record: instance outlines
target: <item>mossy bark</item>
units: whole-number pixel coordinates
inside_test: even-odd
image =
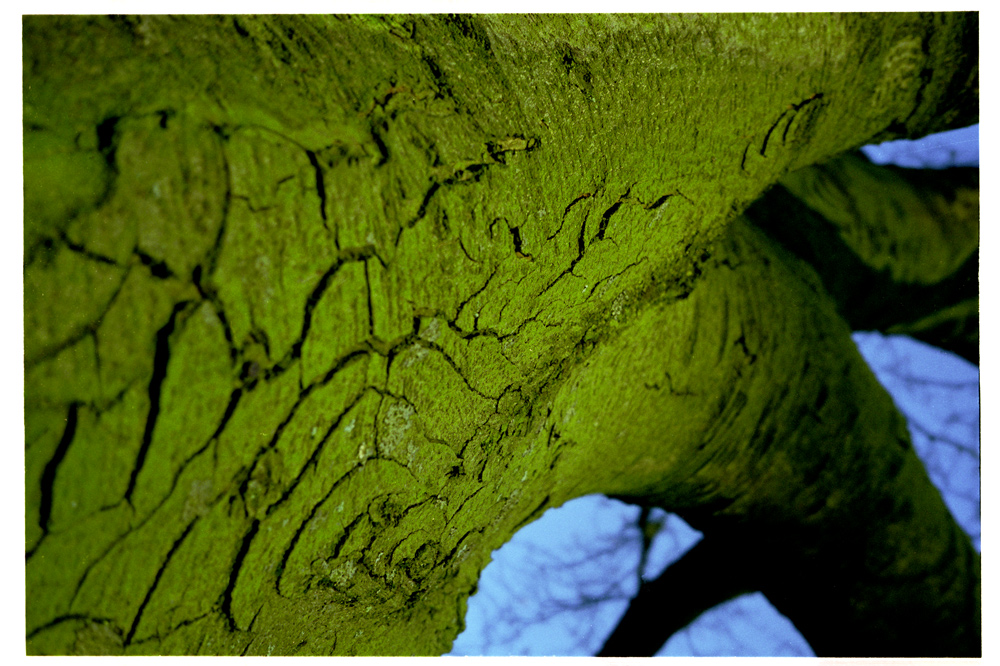
[[[840,313],[854,329],[906,334],[955,353],[978,365],[979,168],[954,168],[942,171],[877,167],[858,154],[849,154],[791,173],[747,210],[747,216],[816,269],[827,292],[836,300]]]
[[[220,654],[439,654],[449,649],[488,554],[544,510],[587,492],[603,492],[659,504],[703,524],[752,526],[784,532],[807,579],[809,558],[848,522],[863,522],[859,548],[879,544],[875,559],[844,553],[842,578],[857,585],[824,597],[847,628],[893,613],[922,598],[904,621],[950,618],[929,651],[968,652],[969,619],[954,609],[978,583],[978,565],[907,446],[902,420],[851,345],[848,327],[814,270],[746,223],[739,214],[782,176],[878,138],[925,133],[975,120],[978,79],[975,14],[811,15],[23,18],[27,651],[31,653]],[[767,581],[809,637],[810,609],[776,581]],[[916,582],[882,601],[886,572]],[[958,600],[928,609],[928,589]],[[955,557],[926,562],[927,543]],[[858,516],[858,506],[887,498],[877,513]],[[955,575],[942,582],[927,572],[934,564]]]

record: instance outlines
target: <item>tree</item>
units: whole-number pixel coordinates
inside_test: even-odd
[[[694,565],[700,577],[763,591],[821,655],[972,655],[980,653],[979,557],[950,516],[912,451],[902,418],[850,343],[851,326],[909,333],[975,358],[977,334],[978,171],[932,179],[863,163],[847,151],[867,142],[967,125],[978,118],[977,14],[930,15],[41,17],[23,18],[25,407],[27,647],[29,653],[441,654],[460,629],[466,600],[492,550],[547,508],[595,491],[678,512],[722,555]]]

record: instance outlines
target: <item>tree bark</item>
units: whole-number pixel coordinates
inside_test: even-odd
[[[746,211],[746,218],[812,267],[841,315],[854,330],[904,331],[978,363],[978,169],[953,169],[937,173],[876,166],[852,153],[790,174]],[[705,527],[712,538],[700,543],[656,580],[643,585],[600,653],[604,656],[653,656],[672,635],[710,608],[740,594],[767,588],[774,603],[789,610],[816,649],[830,654],[885,655],[950,654],[945,646],[918,648],[926,640],[909,634],[890,648],[891,638],[875,620],[860,621],[860,628],[843,635],[844,601],[835,606],[820,595],[815,584],[789,572],[802,570],[802,562],[789,562],[787,552],[809,553],[826,567],[826,587],[848,589],[860,575],[857,571],[835,574],[848,559],[835,539],[823,546],[788,545],[787,538],[792,529],[763,538],[756,533],[719,534],[710,521]],[[961,598],[977,599],[975,554],[962,545],[970,574]],[[910,323],[932,316],[955,327],[940,326],[928,331]],[[969,626],[979,626],[978,606],[971,602],[964,612]],[[978,635],[968,637],[967,655],[978,655]],[[854,529],[839,536],[847,543],[857,541]],[[947,539],[965,543],[965,535],[957,530]],[[879,627],[863,643],[857,641],[873,627]],[[787,607],[790,596],[799,598],[797,608]],[[924,624],[931,637],[936,619]],[[738,562],[726,562],[736,551],[741,554]],[[886,594],[891,595],[898,589],[888,584]],[[971,300],[972,311],[963,308]]]
[[[27,17],[23,18],[27,652],[50,654],[441,654],[461,628],[467,598],[492,550],[547,508],[592,491],[644,499],[701,523],[784,535],[791,571],[766,589],[824,653],[971,653],[978,637],[978,564],[910,450],[901,418],[850,343],[850,330],[814,270],[738,216],[782,175],[874,140],[925,133],[975,121],[978,89],[976,14],[806,15],[693,16]],[[786,582],[813,583],[820,611]],[[820,623],[832,619],[852,636],[836,644]]]
[[[906,334],[954,353],[977,365],[979,356],[978,315],[979,177],[977,168],[954,168],[946,170],[918,170],[873,166],[862,155],[850,154],[790,174],[746,211],[749,218],[816,269],[843,316],[854,330],[876,330],[892,334]]]

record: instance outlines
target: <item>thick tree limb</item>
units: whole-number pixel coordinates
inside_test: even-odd
[[[970,656],[979,653],[979,559],[969,539],[955,523],[911,447],[904,420],[857,351],[848,330],[811,269],[757,229],[737,222],[703,268],[703,278],[687,298],[652,309],[645,324],[670,333],[690,356],[660,338],[621,337],[597,349],[574,381],[599,380],[612,387],[625,376],[650,390],[644,398],[610,389],[594,404],[568,391],[554,403],[557,415],[573,405],[580,423],[560,428],[563,437],[580,441],[611,459],[631,439],[649,442],[648,454],[634,458],[623,479],[596,462],[586,468],[596,490],[634,498],[620,489],[625,478],[648,484],[640,496],[678,514],[703,533],[734,530],[768,535],[771,561],[761,561],[762,591],[794,622],[819,656],[900,655]],[[729,387],[713,410],[693,411],[710,384]],[[775,395],[758,389],[761,381],[784,387]],[[677,464],[658,468],[658,461],[674,456]],[[621,418],[607,422],[600,415],[611,413]]]
[[[857,153],[847,155],[790,174],[746,211],[747,217],[814,267],[852,329],[908,334],[978,363],[978,275],[979,169],[913,170],[874,165]]]
[[[851,593],[890,621],[933,603],[946,618],[909,624],[927,654],[952,649],[971,574],[957,580],[953,599],[919,565],[949,524],[935,491],[909,469],[903,486],[898,414],[865,367],[840,316],[808,267],[789,267],[778,250],[733,220],[781,175],[886,135],[932,132],[976,111],[978,60],[967,47],[979,25],[975,14],[514,16],[24,17],[23,26],[25,205],[25,339],[26,509],[26,538],[39,543],[26,567],[28,652],[152,654],[441,654],[461,628],[464,604],[492,550],[547,507],[593,491],[636,496],[706,516],[751,524],[810,525],[843,539],[845,522],[862,520],[865,547],[917,580],[884,604],[879,578],[850,557],[859,587]],[[920,505],[909,522],[867,513],[887,496],[890,508]],[[59,446],[70,404],[79,404],[73,442]],[[801,576],[821,586],[825,574],[806,559]],[[851,630],[871,619],[840,603]],[[907,632],[901,628],[884,650],[896,651]]]

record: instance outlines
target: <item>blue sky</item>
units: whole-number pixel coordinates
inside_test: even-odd
[[[477,594],[469,600],[465,631],[455,642],[451,655],[594,655],[617,622],[638,586],[637,572],[641,539],[635,524],[639,509],[601,496],[587,496],[550,510],[493,553],[493,562],[483,571]],[[857,333],[854,337],[860,351],[908,419],[914,446],[958,521],[980,549],[979,368],[956,356],[902,336],[883,336],[877,333]],[[669,640],[657,656],[812,656],[812,651],[795,629],[760,593],[744,596],[712,609]],[[892,163],[911,168],[941,168],[979,165],[979,125],[911,141],[901,141],[862,148],[873,163]],[[643,576],[653,578],[701,538],[679,518],[661,511],[653,516],[665,523],[653,543]]]

